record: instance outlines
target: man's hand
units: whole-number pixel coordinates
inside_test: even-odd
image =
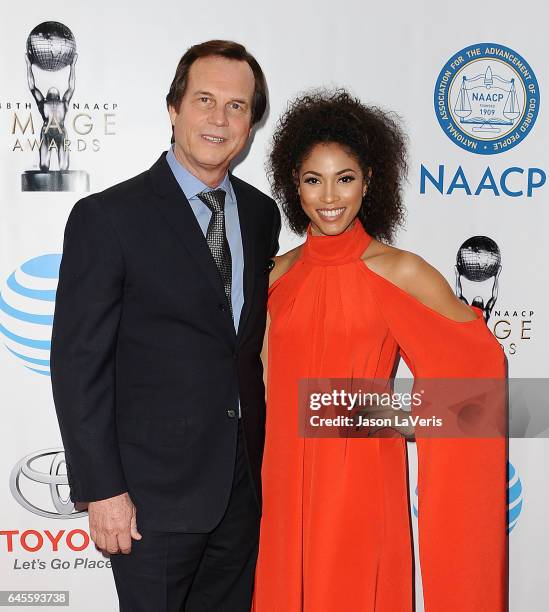
[[[114,497],[89,503],[88,508],[90,535],[97,547],[107,553],[114,554],[121,552],[127,555],[131,550],[131,539],[140,540],[142,536],[137,530],[136,515],[136,509],[127,492]]]

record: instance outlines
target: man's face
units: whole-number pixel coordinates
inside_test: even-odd
[[[255,83],[253,73],[247,62],[228,59],[217,56],[196,59],[189,71],[186,90],[178,110],[170,106],[169,110],[171,122],[174,127],[175,155],[191,172],[203,180],[208,177],[225,174],[230,162],[244,148],[251,131],[252,102]]]

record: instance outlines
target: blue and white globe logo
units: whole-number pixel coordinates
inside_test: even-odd
[[[445,134],[458,146],[470,152],[487,155],[500,153],[514,147],[526,137],[534,126],[538,114],[540,97],[537,79],[532,69],[525,59],[512,49],[495,43],[482,43],[466,47],[454,54],[442,68],[436,82],[434,94],[435,112],[439,123]]]
[[[507,530],[509,534],[515,527],[522,510],[523,498],[523,491],[521,481],[515,468],[509,461],[508,466],[507,483],[508,483],[507,494],[507,502],[508,526]]]
[[[52,328],[61,254],[46,254],[27,261],[11,274],[0,289],[0,332],[3,336],[5,346],[9,352],[24,364],[29,370],[45,376],[50,376],[50,353]]]

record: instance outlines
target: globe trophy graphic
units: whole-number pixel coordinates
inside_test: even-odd
[[[485,304],[483,298],[478,295],[472,298],[471,304],[483,310],[485,321],[488,321],[497,299],[498,291],[498,280],[501,269],[501,256],[499,248],[495,241],[485,236],[473,236],[465,241],[460,247],[457,254],[455,270],[456,274],[456,295],[464,302],[469,305],[469,302],[463,294],[461,276],[472,282],[482,282],[494,279],[490,298]]]
[[[62,23],[51,21],[38,24],[28,36],[25,58],[27,65],[27,77],[28,85],[36,103],[43,122],[40,132],[39,157],[39,170],[28,170],[22,174],[22,191],[89,191],[89,177],[86,171],[69,171],[69,140],[64,123],[75,86],[75,66],[77,58],[75,39],[70,29]],[[67,88],[62,96],[55,86],[48,87],[45,97],[36,85],[34,67],[47,73],[58,72],[70,66]]]

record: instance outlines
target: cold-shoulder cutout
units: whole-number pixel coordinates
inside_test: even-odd
[[[460,324],[473,323],[483,319],[479,312],[459,300],[455,295],[447,281],[441,273],[419,256],[413,253],[387,246],[387,250],[381,249],[379,253],[369,257],[365,256],[370,249],[377,250],[375,245],[371,245],[364,255],[362,259],[367,272],[408,298],[411,302],[420,306],[437,316],[451,323]]]
[[[269,275],[269,288],[271,288],[281,280],[292,268],[299,258],[302,249],[302,245],[300,245],[283,254],[273,258],[275,264]]]

